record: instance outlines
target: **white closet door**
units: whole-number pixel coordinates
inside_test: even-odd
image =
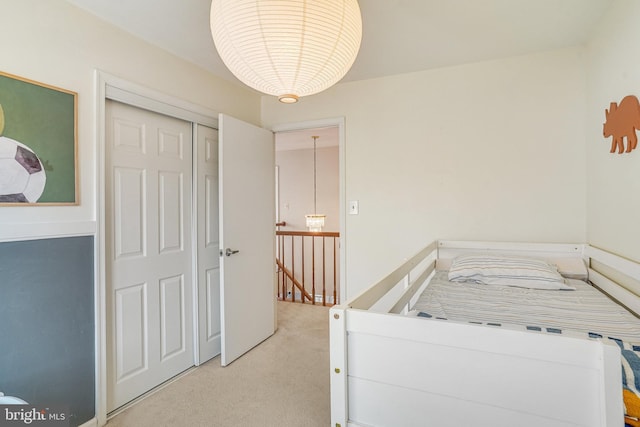
[[[199,363],[203,363],[221,353],[220,303],[219,210],[218,148],[218,130],[199,125],[197,129],[197,192],[198,230],[197,237],[198,259],[199,355]]]
[[[108,100],[106,111],[106,180],[107,312],[108,388],[107,405],[110,412],[193,365],[192,251],[191,240],[192,172],[191,127],[190,123]]]
[[[275,162],[274,133],[221,114],[219,118],[220,148],[220,184],[221,206],[220,214],[221,230],[220,235],[223,254],[221,258],[222,365],[225,366],[273,334],[275,329],[275,186],[273,174]]]

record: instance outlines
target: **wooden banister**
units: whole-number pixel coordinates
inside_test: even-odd
[[[289,231],[277,230],[275,235],[282,236],[304,236],[327,237],[339,237],[341,233],[337,232],[320,232],[298,231]]]
[[[337,264],[339,258],[337,254],[339,247],[336,241],[340,237],[340,232],[326,232],[290,231],[276,230],[277,242],[277,253],[276,264],[278,268],[278,299],[306,303],[332,305],[339,303]],[[334,240],[327,244],[326,239]],[[311,250],[306,249],[310,244]]]
[[[299,289],[304,296],[309,300],[313,300],[312,296],[304,289],[304,287],[292,274],[280,261],[281,260],[276,259],[276,263],[282,270],[295,286],[295,287]]]

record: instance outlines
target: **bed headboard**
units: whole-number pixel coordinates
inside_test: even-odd
[[[550,258],[577,257],[585,259],[584,252],[585,244],[549,243],[532,243],[510,242],[490,242],[468,241],[438,240],[438,259],[451,259],[463,253],[475,252],[480,253],[506,254],[544,258]]]
[[[587,279],[587,270],[588,260],[584,253],[585,244],[549,243],[494,242],[440,240],[438,244],[438,259],[436,265],[436,270],[449,270],[452,261],[456,256],[470,252],[497,255],[504,254],[540,258],[557,265],[559,271],[566,271],[565,277]]]

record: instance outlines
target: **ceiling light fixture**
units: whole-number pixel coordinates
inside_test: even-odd
[[[306,221],[306,225],[310,232],[321,232],[325,224],[326,215],[321,214],[317,214],[317,173],[316,150],[316,142],[319,136],[312,136],[313,140],[313,172],[314,204],[314,213],[312,214],[305,215]]]
[[[276,96],[282,103],[295,103],[301,97],[321,92],[339,81],[351,67],[359,50],[362,34],[362,20],[357,0],[212,0],[210,15],[211,32],[218,53],[229,70],[243,83],[261,92]]]

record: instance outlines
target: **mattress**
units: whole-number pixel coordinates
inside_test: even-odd
[[[596,337],[613,337],[627,342],[640,343],[640,320],[591,285],[583,281],[567,279],[576,290],[538,290],[508,286],[453,282],[448,281],[447,271],[437,271],[427,287],[412,309],[423,316],[500,326],[505,325],[519,325],[531,330],[543,330],[547,332],[560,333],[565,330],[570,330]]]

